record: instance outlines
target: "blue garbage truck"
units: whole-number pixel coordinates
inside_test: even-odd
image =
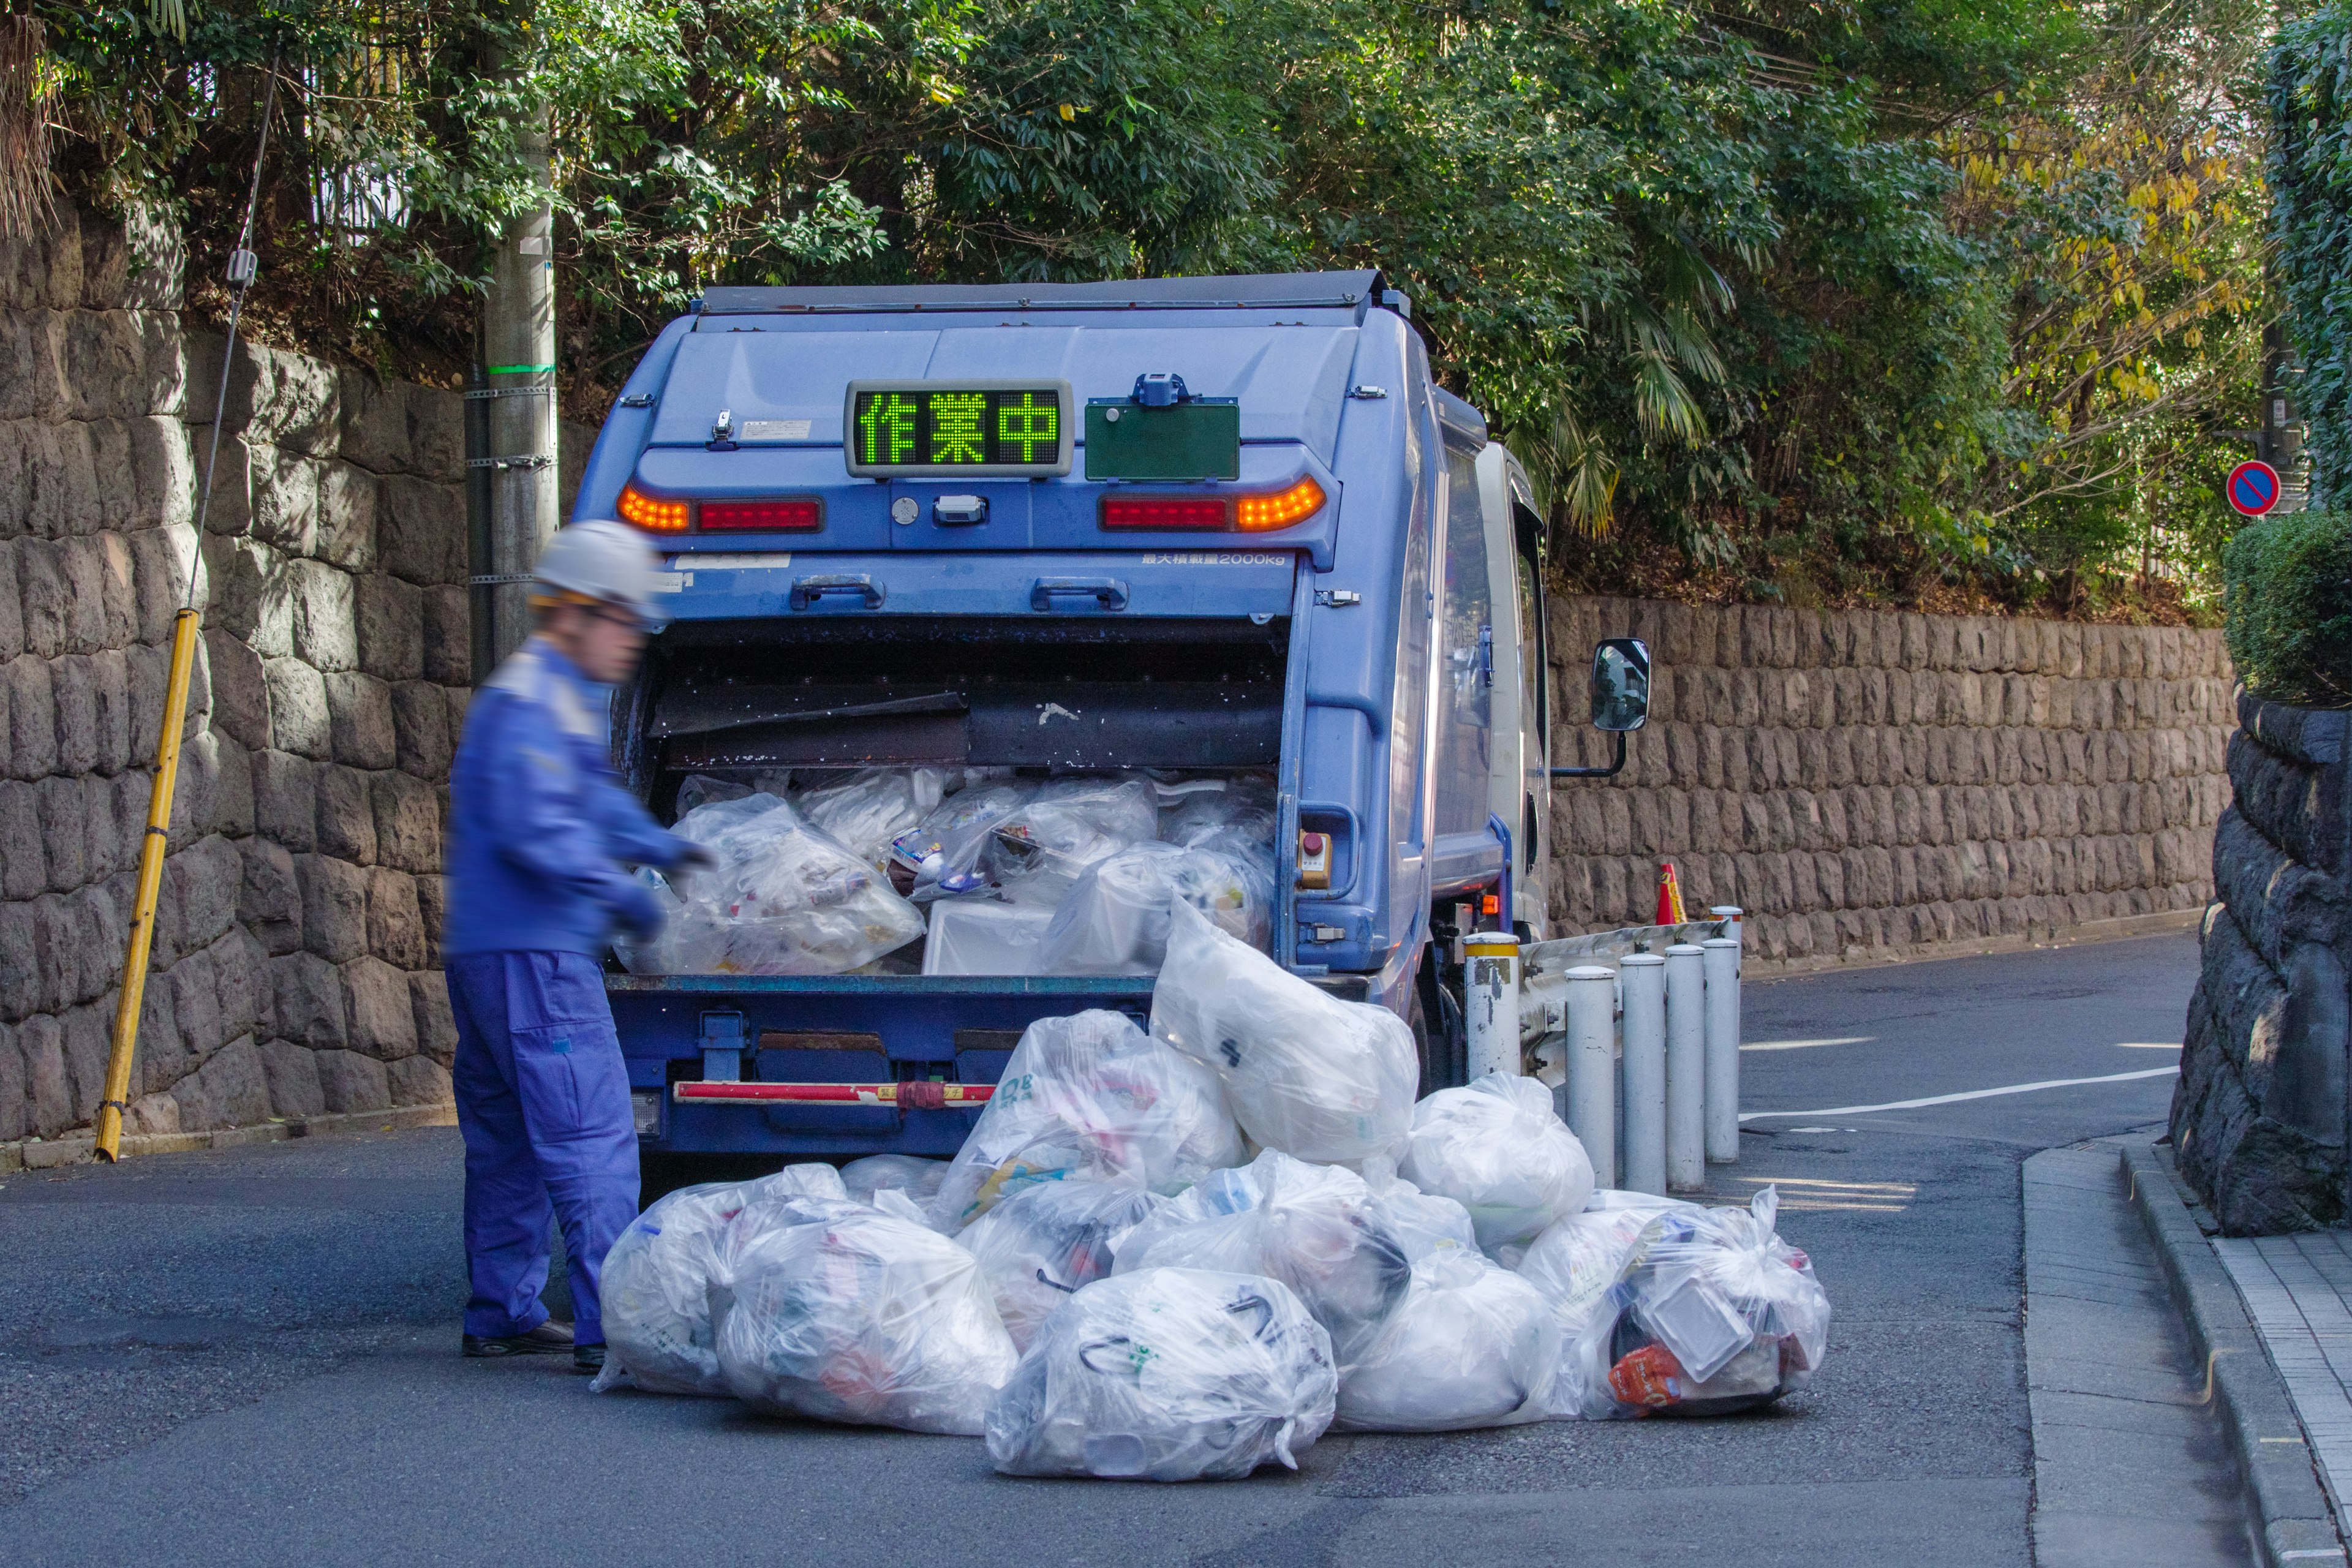
[[[1160,770],[1272,777],[1277,811],[1271,956],[1319,987],[1397,1011],[1422,1041],[1424,1089],[1464,1077],[1457,940],[1475,929],[1546,932],[1550,779],[1550,758],[1541,521],[1528,476],[1472,406],[1434,384],[1405,296],[1368,270],[1076,284],[715,288],[657,337],[628,379],[586,463],[573,515],[618,517],[646,531],[661,554],[667,624],[614,706],[616,759],[629,784],[667,821],[688,778],[761,769],[917,764],[1056,773]],[[647,1157],[952,1154],[1029,1022],[1092,1006],[1149,1015],[1150,975],[629,973],[607,975]],[[1646,653],[1617,640],[1595,655],[1594,719],[1624,734],[1646,703]]]

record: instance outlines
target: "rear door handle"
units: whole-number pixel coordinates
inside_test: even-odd
[[[885,602],[885,590],[867,574],[854,574],[809,576],[794,580],[789,595],[790,607],[795,611],[806,610],[824,596],[855,595],[860,597],[866,609],[877,608]]]
[[[1044,612],[1052,610],[1057,598],[1085,597],[1094,599],[1102,611],[1122,611],[1128,606],[1129,597],[1127,584],[1120,581],[1105,578],[1038,578],[1033,587],[1030,603],[1034,611]]]

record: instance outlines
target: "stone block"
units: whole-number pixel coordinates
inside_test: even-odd
[[[337,762],[371,771],[393,768],[397,762],[397,746],[390,688],[383,680],[357,671],[337,671],[324,675],[332,752]]]
[[[407,976],[419,1053],[446,1068],[452,1063],[458,1040],[446,976],[437,970],[412,973]]]
[[[417,1045],[411,994],[406,974],[371,954],[341,966],[348,1014],[348,1047],[381,1060],[391,1061],[416,1054]]]
[[[172,1090],[173,1098],[178,1102],[183,1128],[218,1129],[254,1125],[267,1121],[271,1112],[268,1079],[261,1053],[251,1037],[242,1037],[226,1047],[194,1075]]]
[[[317,841],[320,852],[362,865],[373,865],[379,857],[370,775],[338,764],[319,769],[317,789]]]
[[[56,766],[59,772],[81,773],[96,771],[99,755],[99,721],[96,674],[88,655],[68,655],[51,661],[50,668],[56,723]]]
[[[367,872],[367,951],[404,971],[422,968],[426,959],[422,917],[417,903],[415,879],[405,873],[380,866]]]
[[[139,321],[124,310],[70,310],[62,313],[62,358],[68,395],[66,412],[70,419],[80,421],[143,416],[152,411],[147,349]]]
[[[61,893],[72,891],[91,879],[88,856],[88,799],[82,783],[78,777],[53,775],[32,786],[47,889]]]
[[[433,1106],[451,1104],[454,1097],[450,1073],[445,1066],[420,1054],[391,1062],[388,1069],[389,1088],[393,1104],[403,1106]]]
[[[426,942],[426,964],[437,970],[444,962],[441,943],[446,923],[446,878],[436,875],[420,875],[414,879]]]
[[[66,651],[69,644],[72,590],[67,577],[61,545],[45,539],[28,538],[14,542],[13,556],[16,574],[15,589],[19,603],[20,639],[25,648],[43,658],[53,658]]]
[[[254,366],[246,411],[248,427],[257,437],[296,451],[320,457],[333,454],[339,447],[341,426],[340,373],[326,362],[286,351],[247,345]]]
[[[391,1106],[388,1072],[383,1062],[349,1050],[333,1049],[316,1052],[316,1065],[326,1109],[331,1113],[344,1114],[381,1111]]]
[[[289,657],[293,652],[293,608],[284,557],[268,546],[248,540],[207,536],[202,542],[205,580],[209,590],[206,627],[241,638],[263,658]]]
[[[293,609],[291,630],[294,654],[320,671],[345,671],[359,668],[354,579],[351,574],[320,561],[288,560],[284,566]]]
[[[378,564],[377,528],[378,481],[374,476],[347,462],[337,461],[325,465],[319,479],[316,552],[320,558],[356,574],[374,573]]]
[[[60,204],[52,223],[18,240],[0,243],[0,304],[24,312],[42,308],[69,309],[80,303],[84,287],[84,252],[80,228],[86,217],[79,209]]]
[[[310,1047],[275,1039],[259,1047],[271,1109],[276,1115],[291,1121],[323,1114],[327,1110],[316,1054]]]
[[[262,659],[243,640],[219,630],[208,630],[205,635],[212,678],[215,723],[248,750],[261,750],[270,743],[268,690]]]
[[[28,1118],[34,1133],[44,1138],[54,1137],[76,1123],[66,1063],[62,1029],[56,1016],[39,1016],[27,1019],[16,1032],[17,1046],[25,1063]]]
[[[368,951],[368,871],[363,868],[328,854],[296,857],[295,868],[302,903],[301,923],[304,950],[341,965]]]
[[[39,916],[36,903],[26,901],[0,902],[0,1019],[14,1022],[39,1010],[46,984],[36,944]]]
[[[275,658],[263,660],[269,717],[268,736],[270,748],[324,762],[333,756],[332,733],[325,677],[317,668],[297,658]]]
[[[48,894],[16,908],[30,911],[30,939],[26,950],[32,959],[35,973],[27,988],[20,994],[26,1000],[18,1005],[22,1012],[58,1013],[82,997],[83,939],[73,909],[61,895]]]
[[[461,586],[437,586],[424,590],[422,605],[423,620],[422,668],[425,679],[448,687],[464,687],[471,685],[471,624],[467,590]]]
[[[245,446],[249,475],[249,529],[256,539],[294,557],[318,554],[320,484],[327,464],[304,453],[285,450],[248,439]]]
[[[166,858],[163,879],[177,909],[176,952],[188,952],[210,945],[227,931],[235,919],[243,887],[244,861],[236,847],[224,837],[213,835]]]
[[[12,1030],[0,1026],[0,1144],[25,1138],[30,1130],[30,1110],[27,1100],[27,1079],[23,1055]]]
[[[346,1042],[347,1024],[341,970],[317,954],[305,952],[270,959],[269,963],[275,1030],[278,1037],[315,1049],[341,1048]]]
[[[446,704],[440,688],[424,681],[406,681],[393,685],[392,695],[398,768],[412,776],[436,784],[447,779],[453,752]]]
[[[298,951],[302,947],[303,916],[302,893],[292,854],[283,846],[257,834],[242,846],[243,868],[237,913],[239,921],[269,954],[281,954]]]
[[[435,873],[443,868],[439,793],[428,784],[400,772],[375,774],[370,782],[376,831],[377,861],[411,873]]]
[[[110,996],[104,1003],[75,1007],[59,1016],[61,1042],[74,1121],[91,1122],[102,1098],[110,1054],[110,1022],[114,1005]]]
[[[405,477],[386,477],[379,489],[376,520],[379,557],[382,568],[409,582],[424,586],[459,585],[467,574],[467,543],[463,487]]]
[[[425,590],[383,574],[373,574],[356,580],[356,622],[360,668],[387,682],[422,679],[425,667]]]
[[[257,832],[295,853],[308,853],[318,847],[317,764],[303,756],[279,751],[255,752],[252,761]]]
[[[167,973],[150,977],[150,988],[161,987],[169,997],[174,1029],[192,1069],[223,1047],[233,1037],[219,1005],[219,964],[209,952],[194,952],[173,965]]]
[[[124,428],[131,504],[128,527],[134,532],[165,529],[185,536],[179,549],[183,560],[187,559],[193,544],[196,491],[201,479],[188,430],[176,417],[152,416],[126,421]]]
[[[265,1036],[275,1033],[275,1002],[268,967],[269,958],[258,942],[241,927],[234,927],[206,951],[212,962],[225,1033],[231,1037],[247,1032]]]
[[[57,313],[44,310],[0,313],[0,363],[9,365],[12,374],[0,379],[0,418],[52,423],[65,418],[69,402],[64,361],[63,321]]]
[[[0,898],[26,900],[52,887],[52,874],[45,844],[44,794],[50,781],[36,785],[18,781],[0,782]]]

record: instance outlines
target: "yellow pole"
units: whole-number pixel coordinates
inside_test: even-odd
[[[199,617],[194,608],[183,608],[177,613],[149,816],[142,848],[134,909],[131,924],[104,1093],[96,1125],[96,1152],[108,1162],[116,1162],[132,1067],[175,787]]]

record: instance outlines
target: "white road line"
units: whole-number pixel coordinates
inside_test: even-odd
[[[1851,1115],[1918,1108],[2084,1085],[2116,1082],[2178,1075],[2178,1067],[2168,1067],[2094,1077],[2048,1080],[1877,1104],[1796,1110],[1744,1112],[1739,1116],[1742,1122],[1766,1118]]]
[[[1743,1051],[1774,1051],[1866,1043],[1875,1040],[1878,1037],[1850,1037],[1762,1041],[1743,1043],[1739,1048]]]

